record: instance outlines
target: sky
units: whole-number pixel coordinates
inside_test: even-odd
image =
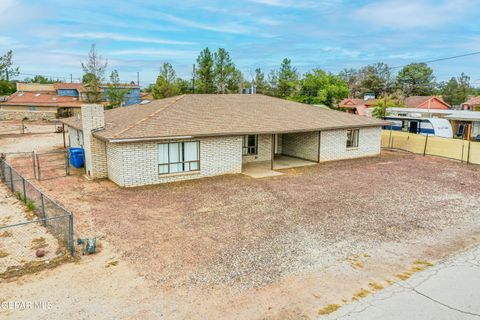
[[[383,62],[394,66],[480,51],[480,6],[478,0],[380,0],[376,1],[360,0],[266,0],[216,1],[186,0],[177,1],[145,0],[96,0],[0,0],[0,55],[10,49],[14,51],[14,63],[20,67],[20,80],[32,74],[40,74],[70,81],[70,73],[77,82],[82,74],[80,64],[85,58],[92,43],[96,44],[99,53],[108,60],[108,75],[113,68],[118,70],[122,81],[136,81],[138,71],[142,87],[154,81],[163,62],[171,62],[180,77],[190,78],[192,66],[201,50],[206,47],[215,50],[222,47],[228,50],[237,66],[248,80],[252,78],[255,68],[260,67],[267,73],[271,69],[278,68],[283,58],[288,57],[301,74],[313,68],[319,68],[335,73],[345,68],[356,68],[376,62]],[[438,80],[442,81],[465,72],[476,86],[480,86],[480,55],[430,64]]]

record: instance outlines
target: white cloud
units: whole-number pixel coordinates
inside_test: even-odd
[[[210,24],[198,22],[194,21],[168,14],[160,13],[155,13],[155,16],[163,20],[171,22],[180,25],[193,28],[211,31],[222,33],[227,33],[242,34],[247,33],[252,31],[252,28],[236,23],[228,23]]]
[[[192,58],[192,59],[198,55],[198,51],[188,50],[158,50],[146,48],[146,49],[141,48],[139,49],[132,49],[118,50],[106,51],[104,55],[111,56],[109,55],[116,56],[132,56],[153,57],[157,58],[160,57],[169,59],[172,58]]]
[[[472,3],[467,0],[445,0],[441,2],[426,0],[409,1],[401,0],[388,0],[372,3],[364,6],[353,12],[354,18],[364,22],[382,27],[399,28],[415,28],[422,27],[431,28],[441,26],[447,26],[452,21],[462,19],[462,13],[466,12]]]
[[[313,8],[323,6],[329,6],[333,3],[338,3],[338,0],[321,1],[307,0],[251,0],[252,2],[268,6],[284,8]]]
[[[173,40],[154,38],[139,37],[133,36],[129,36],[118,34],[113,33],[93,32],[89,32],[85,33],[68,33],[64,35],[69,38],[92,39],[106,39],[118,41],[133,42],[149,43],[154,44],[162,44],[183,45],[187,45],[194,44],[194,42],[179,41]]]

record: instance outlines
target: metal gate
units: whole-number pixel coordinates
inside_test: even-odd
[[[51,151],[47,152],[35,153],[35,164],[36,178],[39,180],[44,180],[67,176],[70,175],[69,160],[69,156],[67,150],[59,150],[57,151]]]
[[[57,150],[42,152],[15,152],[2,154],[2,158],[19,172],[27,180],[31,179],[44,180],[68,176],[70,174],[69,155],[67,150]]]

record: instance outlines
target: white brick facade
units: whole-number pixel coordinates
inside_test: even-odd
[[[243,156],[242,160],[244,164],[245,163],[253,162],[258,161],[268,161],[271,159],[272,147],[272,135],[268,134],[270,135],[258,135],[257,146],[257,155],[253,155]]]
[[[204,177],[228,174],[241,173],[242,169],[242,136],[235,136],[233,137],[215,137],[181,141],[200,141],[200,170],[198,171],[169,174],[159,174],[158,144],[173,141],[162,141],[119,143],[107,143],[108,175],[109,179],[120,185],[129,187],[192,179]]]
[[[80,130],[75,129],[70,127],[68,130],[69,134],[68,136],[69,140],[69,146],[72,147],[83,147],[84,143],[83,142],[83,132]]]
[[[69,128],[70,146],[75,147],[83,146],[85,153],[85,162],[87,174],[93,178],[108,178],[121,186],[131,187],[199,178],[227,174],[242,173],[242,163],[271,160],[273,139],[271,134],[258,135],[258,144],[257,155],[247,156],[242,156],[242,150],[243,136],[212,137],[189,140],[163,141],[147,141],[115,143],[106,143],[96,138],[92,134],[96,129],[100,129],[104,126],[103,107],[95,105],[82,106],[82,119],[83,131]],[[380,151],[381,127],[359,128],[359,143],[357,148],[346,148],[347,130],[327,130],[321,132],[320,147],[320,162],[378,155]],[[198,171],[167,174],[159,174],[158,143],[179,142],[181,141],[199,141],[200,167]],[[319,131],[314,132],[277,134],[277,154],[281,154],[305,159],[318,162]]]
[[[104,178],[108,176],[107,170],[106,143],[98,139],[93,136],[91,132],[104,127],[104,106],[91,104],[89,105],[82,105],[81,110],[83,133],[83,138],[85,158],[85,165],[87,174],[93,179],[100,178]]]
[[[308,132],[304,133],[297,133],[285,134],[281,135],[282,139],[282,154],[284,155],[301,158],[307,160],[314,161],[318,161],[318,151],[319,143],[318,145],[319,136],[319,132]]]
[[[347,130],[334,130],[322,131],[321,138],[320,162],[330,161],[334,160],[347,159],[377,155],[380,153],[381,133],[381,127],[373,127],[369,128],[363,128],[359,130],[359,140],[358,147],[354,148],[346,148],[347,134]]]

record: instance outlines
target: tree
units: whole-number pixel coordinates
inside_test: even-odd
[[[7,53],[2,56],[0,56],[0,80],[5,80],[8,82],[14,77],[18,76],[19,74],[19,67],[14,67],[13,64],[13,52],[14,51],[11,50],[7,51]]]
[[[462,73],[458,78],[453,77],[446,83],[441,83],[441,91],[442,97],[444,101],[453,106],[462,104],[464,102],[468,99],[469,94],[473,92],[473,91],[470,85],[470,77]]]
[[[131,91],[129,88],[125,88],[125,86],[121,84],[118,72],[117,70],[113,70],[110,76],[110,83],[108,84],[107,97],[108,95],[109,108],[114,108],[122,106],[125,101],[125,96]]]
[[[278,71],[272,69],[268,75],[268,82],[267,91],[264,93],[271,96],[279,96],[278,89],[278,80],[279,74],[278,76]]]
[[[361,90],[360,79],[359,71],[355,69],[344,69],[339,73],[339,77],[348,85],[350,92],[350,97],[355,98],[357,97]]]
[[[398,74],[396,79],[397,85],[404,94],[405,96],[426,95],[431,95],[433,92],[435,86],[434,82],[435,78],[433,74],[433,70],[424,63],[413,63],[404,67]]]
[[[223,48],[219,48],[217,52],[214,55],[214,79],[216,88],[218,93],[222,93],[231,92],[238,88],[239,72],[235,67],[235,65],[230,57],[229,53]]]
[[[50,79],[41,75],[37,75],[32,78],[27,78],[23,81],[27,82],[43,84],[51,84],[57,82],[52,79]]]
[[[105,71],[108,64],[107,60],[97,53],[96,45],[92,44],[90,51],[89,51],[87,59],[83,62],[81,62],[81,66],[84,72],[83,81],[85,85],[86,90],[86,94],[88,102],[95,103],[102,101],[102,92],[100,87],[104,80],[105,76]]]
[[[178,86],[179,82],[176,76],[176,72],[170,63],[164,63],[155,84],[151,90],[152,94],[155,99],[160,99],[168,97],[175,96],[180,94],[181,90]]]
[[[198,91],[201,93],[216,93],[215,82],[214,59],[213,55],[208,48],[202,50],[197,58],[197,62],[198,66],[196,70],[196,74],[198,81]]]
[[[384,63],[380,62],[372,65],[365,66],[359,70],[359,77],[361,90],[363,93],[370,92],[375,93],[375,97],[379,97],[385,94],[390,93],[393,89],[393,85],[391,77],[390,68]]]
[[[260,94],[266,94],[268,89],[267,87],[268,85],[266,81],[265,80],[265,75],[260,68],[256,68],[255,71],[255,75],[254,84],[256,87],[256,92]]]
[[[16,88],[15,84],[6,80],[0,80],[0,96],[9,95],[13,94],[16,90]]]
[[[278,96],[283,98],[291,96],[295,91],[297,89],[298,75],[296,68],[292,67],[290,59],[285,58],[282,62],[280,68],[278,75],[278,93],[277,91]]]
[[[324,71],[320,69],[315,69],[310,72],[306,73],[304,77],[300,82],[300,91],[290,99],[300,102],[311,104],[323,104],[332,107],[336,105],[341,99],[349,97],[349,89],[346,83],[340,77]]]

